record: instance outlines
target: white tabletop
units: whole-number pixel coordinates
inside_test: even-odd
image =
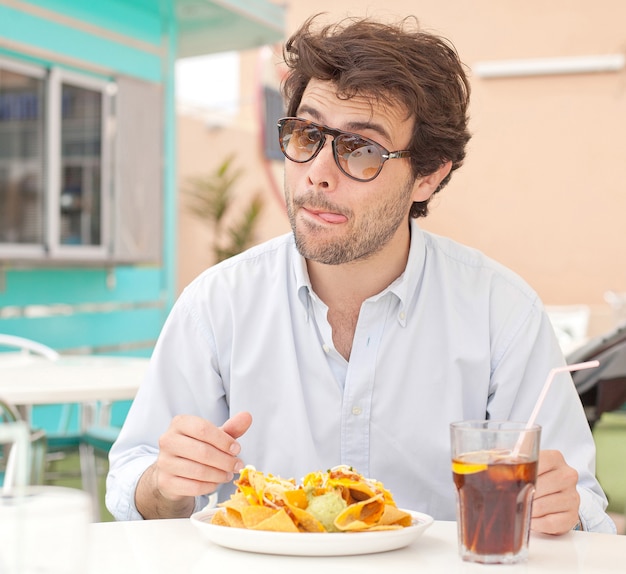
[[[268,574],[319,574],[325,572],[339,572],[347,574],[389,573],[468,574],[474,573],[497,574],[582,573],[586,574],[622,572],[626,570],[626,536],[578,532],[572,532],[560,537],[531,534],[528,562],[516,565],[482,565],[463,562],[457,554],[456,526],[454,522],[436,522],[419,538],[408,547],[390,552],[357,556],[333,557],[293,557],[251,553],[223,548],[205,540],[188,519],[151,521],[95,523],[90,525],[91,545],[91,567],[88,574],[130,573],[171,574],[206,574],[212,572]]]
[[[133,399],[145,375],[149,360],[144,358],[92,355],[63,357],[56,361],[51,361],[41,357],[16,353],[0,354],[0,397],[15,405],[29,405],[106,400],[112,401]]]

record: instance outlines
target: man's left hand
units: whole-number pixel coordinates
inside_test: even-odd
[[[545,450],[540,452],[538,466],[538,474],[532,510],[532,516],[531,529],[538,532],[555,535],[564,533],[574,528],[579,522],[579,510],[580,498],[576,488],[578,477],[577,471],[568,465],[560,451],[552,450]]]

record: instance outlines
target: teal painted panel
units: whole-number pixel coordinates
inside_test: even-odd
[[[175,88],[175,84],[172,80],[165,87],[165,118],[164,157],[165,163],[169,168],[164,175],[165,194],[163,207],[164,213],[163,259],[164,269],[163,278],[167,295],[167,306],[171,309],[175,298],[177,274],[178,220],[179,206],[178,202],[177,143],[177,122]],[[173,26],[168,38],[169,44],[168,57],[165,63],[167,77],[175,78],[175,61],[176,47],[178,43],[177,29]]]
[[[116,292],[125,298],[120,300],[148,301],[161,299],[162,290],[162,270],[160,267],[148,266],[122,266],[115,269]]]
[[[155,341],[163,325],[165,314],[162,308],[141,308],[97,314],[81,313],[64,316],[34,317],[11,317],[0,319],[0,332],[31,338],[60,351],[123,345]]]
[[[139,50],[120,43],[78,30],[4,6],[0,4],[0,35],[7,40],[29,45],[58,54],[81,60],[149,81],[160,82],[162,78],[161,60],[158,55]]]
[[[133,401],[127,400],[129,401],[120,401],[114,402],[111,406],[110,424],[114,427],[122,427]]]
[[[29,0],[30,3],[55,12],[105,28],[110,29],[136,39],[156,45],[160,43],[162,30],[159,9],[160,3],[153,0],[99,0],[95,2],[87,2],[83,0]]]
[[[31,410],[31,419],[32,427],[36,429],[43,429],[50,438],[55,438],[70,434],[77,435],[80,431],[80,425],[81,405],[74,403],[68,403],[64,404],[44,405],[33,406]]]
[[[162,297],[162,277],[160,268],[149,266],[122,266],[111,270],[78,268],[60,269],[5,270],[4,288],[0,293],[0,307],[11,306],[95,303],[110,302],[143,302],[160,301]]]
[[[33,429],[44,429],[50,440],[58,445],[63,442],[63,437],[76,437],[81,431],[81,405],[76,403],[67,403],[65,404],[35,405],[31,410],[31,421]],[[121,429],[132,404],[132,400],[113,402],[110,408],[110,425]]]

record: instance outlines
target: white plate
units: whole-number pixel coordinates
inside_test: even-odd
[[[189,518],[204,538],[218,545],[233,549],[260,553],[299,556],[336,556],[377,553],[401,548],[408,545],[420,536],[433,523],[433,518],[428,515],[408,510],[413,517],[413,526],[395,530],[349,533],[291,533],[260,531],[214,525],[210,523],[212,516],[219,509],[213,508],[195,513]]]

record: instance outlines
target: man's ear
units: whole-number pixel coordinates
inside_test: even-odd
[[[442,180],[450,173],[452,165],[452,161],[447,161],[439,167],[436,171],[431,174],[416,180],[413,192],[413,201],[418,202],[422,202],[428,200],[438,187]]]

